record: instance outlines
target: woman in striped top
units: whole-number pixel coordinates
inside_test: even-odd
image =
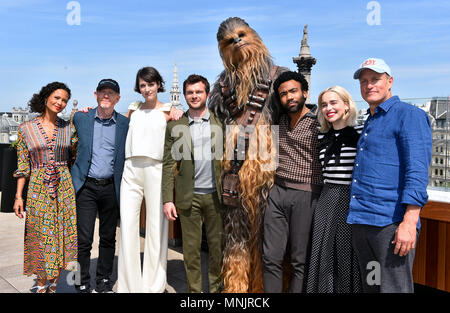
[[[70,97],[70,90],[64,83],[54,82],[42,88],[39,94],[34,94],[29,103],[31,111],[42,114],[20,125],[18,133],[17,153],[18,159],[18,167],[13,176],[17,178],[17,190],[14,206],[14,210],[17,216],[22,219],[26,210],[24,249],[24,276],[37,275],[37,293],[54,293],[61,270],[73,266],[77,258],[77,236],[75,194],[68,166],[75,156],[77,140],[71,123],[58,118],[57,114],[64,110]],[[22,194],[26,179],[29,179],[26,209],[23,202]]]
[[[321,126],[319,136],[319,157],[322,167],[324,186],[315,211],[313,220],[311,256],[309,264],[307,287],[307,292],[332,293],[345,293],[360,292],[361,284],[358,263],[352,245],[351,228],[346,222],[350,198],[350,188],[357,143],[363,126],[356,126],[357,108],[350,94],[343,87],[335,86],[322,91],[318,100],[318,119]]]

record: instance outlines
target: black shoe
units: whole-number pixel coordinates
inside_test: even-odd
[[[98,282],[96,287],[93,291],[93,293],[114,293],[112,289],[111,283],[109,279],[103,279]]]
[[[91,293],[90,287],[87,285],[80,285],[75,287],[78,293]]]

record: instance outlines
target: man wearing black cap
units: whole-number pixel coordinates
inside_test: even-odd
[[[97,108],[90,109],[87,114],[78,112],[74,114],[73,121],[78,137],[78,150],[76,160],[71,170],[72,179],[76,193],[77,212],[78,248],[78,261],[80,265],[80,279],[76,286],[77,291],[83,293],[90,292],[90,255],[93,239],[96,216],[99,216],[99,254],[97,264],[95,292],[112,292],[112,284],[110,280],[115,252],[115,242],[117,222],[119,217],[119,193],[125,157],[125,140],[128,129],[129,119],[116,112],[113,107],[120,101],[120,88],[117,82],[111,79],[103,79],[99,83],[94,94],[98,104]]]

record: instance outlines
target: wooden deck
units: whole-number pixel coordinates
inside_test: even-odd
[[[416,248],[416,252],[413,273],[415,283],[438,289],[445,291],[450,292],[450,204],[442,202],[431,201],[422,209],[421,216],[421,229],[418,242]]]

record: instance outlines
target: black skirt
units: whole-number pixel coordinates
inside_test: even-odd
[[[307,282],[306,289],[308,293],[354,293],[361,292],[361,278],[356,254],[352,246],[352,237],[351,226],[346,221],[349,207],[350,195],[350,186],[325,183],[314,214],[312,230],[311,256],[309,261]]]

